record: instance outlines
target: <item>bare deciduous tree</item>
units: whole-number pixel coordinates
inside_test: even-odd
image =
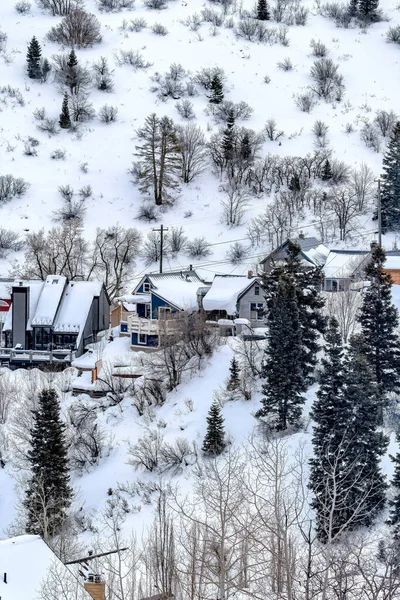
[[[177,138],[179,146],[179,151],[181,159],[181,176],[184,183],[189,183],[196,177],[203,172],[206,166],[207,159],[206,142],[204,134],[202,130],[199,126],[191,123],[177,127]]]

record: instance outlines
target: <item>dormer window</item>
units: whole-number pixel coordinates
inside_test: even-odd
[[[143,284],[143,288],[144,292],[150,292],[150,283],[146,282]]]
[[[52,284],[58,284],[59,280],[57,279],[53,279],[52,282]]]

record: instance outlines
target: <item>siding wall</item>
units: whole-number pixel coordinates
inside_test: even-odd
[[[390,274],[393,280],[393,283],[399,285],[400,285],[400,270],[394,270],[384,269],[384,272]]]
[[[265,323],[265,319],[261,320],[250,320],[250,307],[251,303],[263,303],[265,308],[265,300],[262,289],[260,285],[255,283],[244,295],[240,298],[238,307],[239,317],[248,319],[251,323],[251,327],[260,327]],[[259,286],[259,295],[255,295],[255,287]]]

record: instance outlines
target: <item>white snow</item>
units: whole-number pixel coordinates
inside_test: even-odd
[[[216,275],[213,281],[210,289],[205,296],[203,300],[203,307],[206,311],[225,310],[228,315],[235,315],[237,311],[237,306],[238,296],[248,288],[257,279],[237,276],[220,276]]]
[[[195,272],[190,273],[186,271],[182,273],[166,273],[155,275],[149,275],[148,277],[152,285],[152,293],[181,309],[190,311],[198,308],[197,291],[204,282],[199,278]]]
[[[53,324],[59,305],[67,280],[67,278],[62,276],[48,276],[45,281],[40,295],[39,301],[36,308],[35,313],[31,321],[31,325],[47,325],[51,326]]]
[[[331,249],[323,269],[326,278],[342,278],[349,277],[366,259],[369,254],[367,250],[363,253],[352,252],[350,251],[345,253]]]
[[[53,329],[55,332],[68,333],[78,332],[77,346],[79,346],[80,341],[92,302],[94,297],[100,295],[102,286],[100,282],[77,281],[68,283],[63,297],[61,306],[54,323]]]

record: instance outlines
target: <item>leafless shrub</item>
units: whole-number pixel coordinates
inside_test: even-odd
[[[69,457],[70,466],[75,471],[79,473],[86,472],[91,468],[97,466],[102,458],[108,455],[110,448],[110,440],[105,430],[98,423],[96,411],[95,407],[88,406],[82,401],[78,401],[70,406],[67,413]]]
[[[82,200],[86,200],[87,199],[93,195],[93,191],[91,186],[90,185],[86,185],[81,188],[80,189],[78,193]]]
[[[329,51],[325,44],[323,43],[319,40],[315,41],[313,38],[310,42],[310,46],[312,50],[312,54],[316,57],[318,58],[322,58],[326,57],[329,53]]]
[[[10,201],[14,197],[20,197],[24,195],[28,189],[30,184],[21,178],[15,178],[9,174],[7,175],[0,175],[0,204]]]
[[[310,113],[313,107],[315,106],[316,102],[315,94],[310,90],[296,95],[295,96],[295,103],[298,108],[303,112]]]
[[[319,11],[322,16],[329,18],[335,22],[336,26],[341,27],[347,28],[351,26],[352,22],[352,17],[349,10],[346,4],[341,3],[334,1],[336,2],[328,2],[320,5]]]
[[[222,83],[226,82],[227,78],[224,71],[221,67],[216,66],[216,67],[203,68],[195,74],[194,81],[195,82],[206,90],[210,90],[213,78],[217,75],[220,79]]]
[[[51,11],[53,16],[64,16],[69,14],[73,11],[83,8],[84,0],[35,0],[40,8]]]
[[[249,41],[254,41],[257,33],[258,27],[258,21],[250,18],[246,18],[239,21],[237,24],[235,31],[236,36],[241,37]]]
[[[379,134],[379,130],[374,125],[369,123],[365,123],[363,127],[361,128],[360,133],[360,137],[367,147],[373,149],[377,154],[380,150],[381,144],[381,140]]]
[[[10,86],[8,83],[7,85],[3,86],[0,87],[0,94],[2,94],[11,99],[17,104],[21,106],[25,106],[25,102],[22,94],[19,88]],[[0,33],[0,52],[1,50],[1,31]]]
[[[78,94],[74,94],[70,96],[70,113],[72,120],[77,123],[82,122],[87,122],[91,120],[95,117],[95,111],[92,104],[89,100],[89,95],[83,92],[79,92]]]
[[[54,78],[63,92],[68,88],[69,92],[75,95],[85,90],[88,86],[92,84],[92,77],[90,72],[79,64],[71,70],[68,65],[69,59],[69,54],[59,54],[52,56],[54,72]]]
[[[117,121],[118,109],[117,107],[105,104],[105,105],[100,108],[99,113],[99,118],[102,123],[108,124]]]
[[[343,77],[338,72],[338,66],[329,58],[321,58],[314,61],[312,68],[311,66],[310,74],[314,82],[311,89],[321,98],[323,98],[328,101],[341,99],[344,90]]]
[[[270,141],[274,141],[278,139],[283,136],[284,136],[284,132],[283,131],[278,129],[277,123],[275,119],[271,118],[269,119],[268,119],[264,127],[265,132],[267,136]]]
[[[288,56],[281,61],[277,63],[278,68],[279,68],[284,71],[290,71],[294,69],[293,64],[290,58]]]
[[[100,11],[104,11],[109,12],[113,11],[117,12],[125,8],[128,9],[133,9],[135,0],[97,0],[97,4]]]
[[[154,472],[159,465],[162,455],[163,438],[158,431],[148,430],[145,436],[141,437],[135,445],[129,448],[129,457],[127,462],[136,470],[142,468],[149,472]]]
[[[169,250],[173,256],[185,251],[187,246],[188,239],[184,232],[183,227],[171,227],[167,237],[168,237]]]
[[[97,43],[101,42],[102,38],[100,31],[101,24],[95,15],[87,13],[82,10],[76,10],[71,12],[66,16],[62,20],[59,24],[51,28],[47,36],[49,41],[61,44],[62,46],[82,48],[90,47]]]
[[[381,134],[385,137],[391,134],[395,125],[398,120],[398,116],[396,114],[393,110],[388,111],[384,110],[378,110],[375,117],[374,122],[378,127]]]
[[[38,129],[43,132],[48,133],[49,137],[59,134],[58,120],[54,118],[45,117],[44,119],[39,121],[37,125]]]
[[[225,224],[231,227],[235,227],[241,225],[244,216],[246,207],[248,206],[249,196],[245,190],[232,185],[222,186],[222,191],[225,191],[226,196],[221,202],[223,220]]]
[[[236,243],[232,244],[226,254],[226,258],[234,265],[240,264],[244,262],[249,256],[250,252],[250,248],[239,242],[234,242]]]
[[[341,185],[345,184],[349,182],[350,174],[350,167],[343,161],[338,160],[334,158],[331,162],[331,171],[332,177],[330,181],[336,185]]]
[[[400,25],[395,26],[389,27],[388,32],[387,30],[386,37],[387,41],[393,43],[400,44]]]
[[[58,190],[64,201],[69,202],[71,201],[74,195],[74,191],[72,187],[68,184],[66,185],[62,185],[58,187]]]
[[[139,207],[136,217],[136,218],[140,220],[149,222],[156,221],[157,219],[156,208],[154,204],[154,203],[143,202]]]
[[[194,464],[197,458],[197,454],[194,446],[185,438],[180,437],[175,440],[174,444],[164,443],[161,448],[161,456],[160,465],[163,471],[172,470],[173,474],[175,475],[181,472],[182,468]]]
[[[56,149],[51,152],[50,157],[53,160],[65,160],[66,154],[66,150],[62,149]]]
[[[25,141],[23,154],[26,156],[35,157],[38,155],[36,148],[27,142],[26,143]]]
[[[31,3],[27,0],[19,0],[14,6],[15,9],[17,13],[24,15],[29,13],[31,9]]]
[[[116,62],[119,66],[126,65],[130,66],[136,71],[140,69],[148,69],[153,64],[145,60],[143,56],[139,51],[129,50],[126,51],[121,49],[118,54],[114,54]]]
[[[193,104],[190,100],[186,99],[182,99],[175,104],[175,106],[180,116],[185,119],[190,120],[195,118],[195,114],[193,110]]]
[[[125,28],[133,32],[139,32],[143,30],[143,29],[147,27],[147,23],[145,19],[142,17],[137,17],[139,18],[131,19],[129,23],[126,21],[124,21],[123,25],[125,25]]]
[[[201,128],[193,123],[189,123],[177,127],[176,132],[179,145],[179,152],[181,160],[181,177],[184,183],[188,183],[204,171],[207,161],[208,155],[206,147],[206,140],[203,132]]]
[[[145,262],[146,266],[159,261],[161,252],[160,236],[155,232],[150,231],[143,245],[140,253]]]
[[[317,138],[326,136],[329,130],[329,126],[327,124],[320,120],[316,120],[312,128],[312,131]]]
[[[229,101],[224,101],[218,104],[212,104],[206,108],[214,117],[217,122],[221,122],[226,123],[231,115],[236,120],[249,120],[254,110],[249,104],[244,101],[237,103]]]
[[[166,36],[168,33],[168,29],[163,25],[159,23],[155,23],[151,28],[151,30],[154,34],[162,36]]]
[[[4,258],[12,251],[20,251],[23,247],[23,242],[24,241],[20,240],[19,234],[11,230],[0,227],[0,258]],[[1,382],[1,376],[0,378],[0,384]]]
[[[153,10],[162,10],[167,8],[167,4],[166,0],[144,0],[144,4],[146,8]]]
[[[186,246],[188,255],[191,258],[204,258],[210,255],[211,251],[209,242],[202,236],[200,237],[196,237],[192,240],[188,241]]]
[[[79,223],[82,221],[86,213],[87,209],[84,204],[83,200],[76,201],[70,200],[71,201],[66,201],[62,207],[53,212],[53,217],[56,222],[64,223],[68,223],[73,221]]]

